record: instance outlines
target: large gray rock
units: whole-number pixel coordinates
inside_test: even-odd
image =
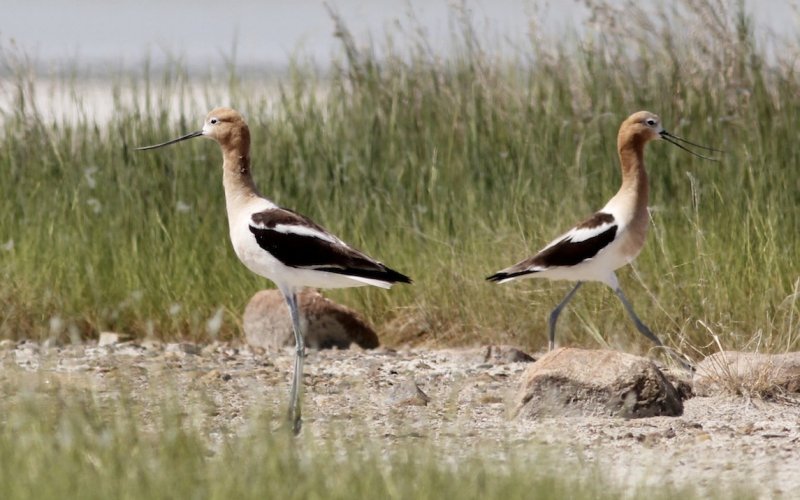
[[[307,289],[298,295],[298,303],[301,315],[301,323],[306,333],[305,340],[307,347],[314,349],[339,348],[344,349],[354,343],[363,348],[369,349],[379,347],[379,340],[376,333],[356,311],[325,298],[317,290]],[[277,290],[262,290],[253,296],[244,311],[243,322],[244,333],[248,344],[269,350],[274,350],[286,346],[293,346],[295,341],[288,309],[281,293]]]
[[[519,417],[607,415],[628,418],[682,415],[683,405],[680,395],[654,363],[648,359],[616,351],[561,348],[548,353],[528,368],[522,377],[520,387],[513,400],[512,414]]]
[[[706,396],[722,392],[729,393],[768,396],[783,392],[795,393],[800,392],[800,351],[781,354],[772,354],[732,351],[721,351],[708,357],[698,364],[694,379],[694,390],[697,395]]]

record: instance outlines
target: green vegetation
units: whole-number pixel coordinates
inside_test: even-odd
[[[113,119],[106,125],[82,113],[68,121],[51,121],[29,101],[32,78],[26,66],[6,53],[2,64],[13,73],[4,86],[18,88],[16,106],[3,110],[0,137],[0,337],[91,336],[104,329],[165,337],[237,336],[240,313],[251,294],[268,283],[240,266],[229,246],[217,146],[200,140],[156,152],[133,152],[132,147],[158,142],[198,128],[204,115],[170,104],[199,88],[207,106],[230,104],[247,114],[254,140],[254,175],[265,196],[307,214],[354,245],[415,279],[415,285],[386,290],[331,291],[332,296],[364,311],[390,342],[420,340],[435,343],[510,342],[530,347],[544,346],[546,315],[567,290],[567,284],[531,281],[497,287],[482,278],[531,254],[569,225],[600,207],[617,189],[616,129],[630,112],[645,108],[660,114],[670,132],[726,150],[722,163],[705,162],[662,142],[648,146],[653,226],[645,249],[633,267],[619,271],[620,278],[641,317],[669,343],[688,351],[710,349],[715,334],[724,346],[781,350],[800,347],[800,187],[797,118],[800,114],[800,83],[794,62],[800,52],[793,44],[760,45],[747,16],[709,1],[683,3],[668,13],[602,10],[586,34],[556,41],[532,35],[529,47],[487,47],[466,16],[457,17],[453,51],[437,54],[420,34],[406,50],[387,42],[363,50],[336,18],[343,49],[340,61],[324,73],[298,61],[276,87],[273,102],[247,91],[264,84],[258,75],[199,78],[175,66],[162,74],[122,75],[108,85],[115,98]],[[602,285],[590,285],[580,293],[560,322],[558,338],[561,344],[606,342],[648,347],[625,318],[621,306]],[[221,309],[225,312],[222,330],[208,332],[207,322]],[[219,81],[224,81],[231,102],[215,100]],[[68,79],[61,84],[73,87],[79,102],[80,79]]]

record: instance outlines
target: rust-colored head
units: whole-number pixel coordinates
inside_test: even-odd
[[[212,110],[207,114],[202,130],[202,135],[212,139],[219,143],[224,150],[228,149],[240,150],[249,148],[250,140],[249,129],[244,119],[240,113],[233,109],[224,107],[219,107]]]
[[[620,151],[624,149],[631,148],[640,152],[643,150],[645,144],[651,140],[662,139],[698,157],[714,161],[718,161],[714,158],[706,157],[687,148],[680,143],[688,144],[708,151],[717,152],[721,151],[694,143],[671,134],[665,130],[661,123],[659,116],[648,111],[639,111],[629,116],[621,125],[618,136],[618,147]]]
[[[196,137],[203,136],[214,140],[219,143],[224,151],[234,151],[241,155],[248,155],[250,140],[249,128],[241,114],[234,109],[223,107],[218,107],[210,111],[207,115],[202,129],[169,141],[155,145],[135,148],[139,150],[145,150],[158,148]]]
[[[659,116],[653,113],[646,111],[640,111],[631,115],[624,121],[620,127],[618,137],[618,146],[622,148],[627,146],[642,147],[649,141],[661,138],[664,131]]]

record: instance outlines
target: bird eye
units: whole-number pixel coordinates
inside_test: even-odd
[[[657,123],[655,119],[651,118],[650,118],[646,120],[646,124],[649,126],[655,126],[656,124]]]
[[[209,122],[212,124],[216,124],[218,123],[218,119],[214,118],[211,118]]]

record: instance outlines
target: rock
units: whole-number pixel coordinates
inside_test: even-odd
[[[669,382],[676,390],[682,402],[695,396],[693,388],[693,372],[689,372],[681,368],[666,367],[666,368],[659,364],[658,367]]]
[[[52,349],[63,346],[63,342],[57,337],[51,337],[44,340],[41,344],[41,348],[46,350],[48,349]]]
[[[483,362],[486,363],[503,364],[521,362],[533,362],[537,360],[530,355],[514,347],[505,345],[489,345],[484,348],[483,353]]]
[[[114,345],[119,343],[124,340],[123,335],[118,333],[112,332],[100,332],[98,339],[98,346],[101,347]]]
[[[13,351],[16,364],[21,367],[29,369],[38,369],[39,365],[39,347],[33,344],[23,344],[23,346],[18,348]]]
[[[217,341],[215,341],[202,347],[201,352],[202,356],[212,356],[216,354],[222,350],[222,344]]]
[[[513,400],[512,415],[525,417],[605,415],[632,418],[682,415],[683,404],[677,391],[652,361],[641,357],[615,351],[562,348],[548,353],[528,368],[522,377],[521,385]]]
[[[426,406],[431,400],[429,396],[425,394],[414,380],[408,379],[393,388],[387,401],[394,406]]]
[[[390,336],[391,343],[398,345],[404,345],[411,346],[425,343],[430,341],[430,335],[437,330],[437,326],[431,322],[430,315],[420,311],[412,311],[397,316],[388,322],[385,329]]]
[[[365,349],[371,349],[379,346],[379,341],[375,332],[356,311],[325,298],[316,290],[306,289],[297,296],[305,335],[306,346],[313,349],[339,348],[344,350],[354,343]],[[264,290],[255,294],[246,307],[243,319],[243,327],[247,343],[252,346],[272,350],[294,345],[295,341],[288,309],[279,290]]]
[[[165,346],[165,353],[182,353],[190,355],[197,355],[201,354],[201,348],[197,345],[192,343],[183,342],[179,343],[170,343]]]
[[[19,342],[16,347],[16,351],[28,351],[38,353],[40,350],[39,344],[35,342],[28,339],[26,339]]]
[[[119,356],[127,356],[136,357],[144,355],[146,351],[144,348],[138,345],[130,343],[125,343],[123,344],[115,345],[114,351],[114,355]]]
[[[722,392],[740,394],[769,396],[779,392],[800,393],[800,352],[792,352],[781,354],[770,354],[750,352],[722,351],[708,357],[698,364],[694,379],[694,390],[697,395],[707,396]]]
[[[0,340],[0,350],[12,350],[16,348],[16,342],[12,340],[8,339],[2,339],[4,340]]]
[[[147,337],[141,341],[139,345],[147,351],[152,352],[161,352],[164,348],[164,344],[159,340],[155,339],[151,337]]]

